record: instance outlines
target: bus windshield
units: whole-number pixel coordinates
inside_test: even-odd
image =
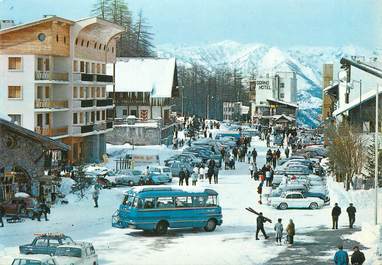
[[[125,195],[124,199],[123,200],[122,204],[128,206],[132,206],[134,199],[134,197],[130,195]]]

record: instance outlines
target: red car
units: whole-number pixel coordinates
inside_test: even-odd
[[[4,215],[13,216],[19,214],[19,216],[28,217],[32,217],[33,213],[33,209],[37,204],[37,200],[33,198],[29,197],[31,198],[14,198],[0,204],[0,208],[2,208],[4,213]]]

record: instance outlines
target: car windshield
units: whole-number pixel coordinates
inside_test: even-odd
[[[163,172],[170,172],[172,171],[168,168],[163,168]]]
[[[13,263],[11,264],[14,265],[42,265],[41,261],[34,260],[28,259],[14,259]]]
[[[76,257],[80,258],[81,256],[81,250],[80,248],[70,247],[60,247],[56,249],[55,255],[58,256],[63,256]]]

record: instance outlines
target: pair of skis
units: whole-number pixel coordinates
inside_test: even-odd
[[[254,214],[259,215],[259,213],[252,208],[250,207],[245,208],[246,210]],[[272,220],[268,218],[263,216],[265,220],[271,223],[272,223]]]

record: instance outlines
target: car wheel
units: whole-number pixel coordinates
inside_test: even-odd
[[[205,227],[204,228],[205,231],[207,232],[211,232],[215,230],[216,228],[217,223],[215,219],[209,219]]]
[[[282,210],[286,210],[288,207],[289,206],[285,203],[281,203],[278,208]]]
[[[128,186],[134,186],[134,182],[131,180],[129,181],[128,182]]]
[[[309,206],[310,209],[315,210],[313,209],[318,209],[318,204],[316,202],[312,202]]]
[[[166,234],[168,230],[168,223],[165,221],[160,221],[157,225],[155,230],[157,234],[162,235]]]

